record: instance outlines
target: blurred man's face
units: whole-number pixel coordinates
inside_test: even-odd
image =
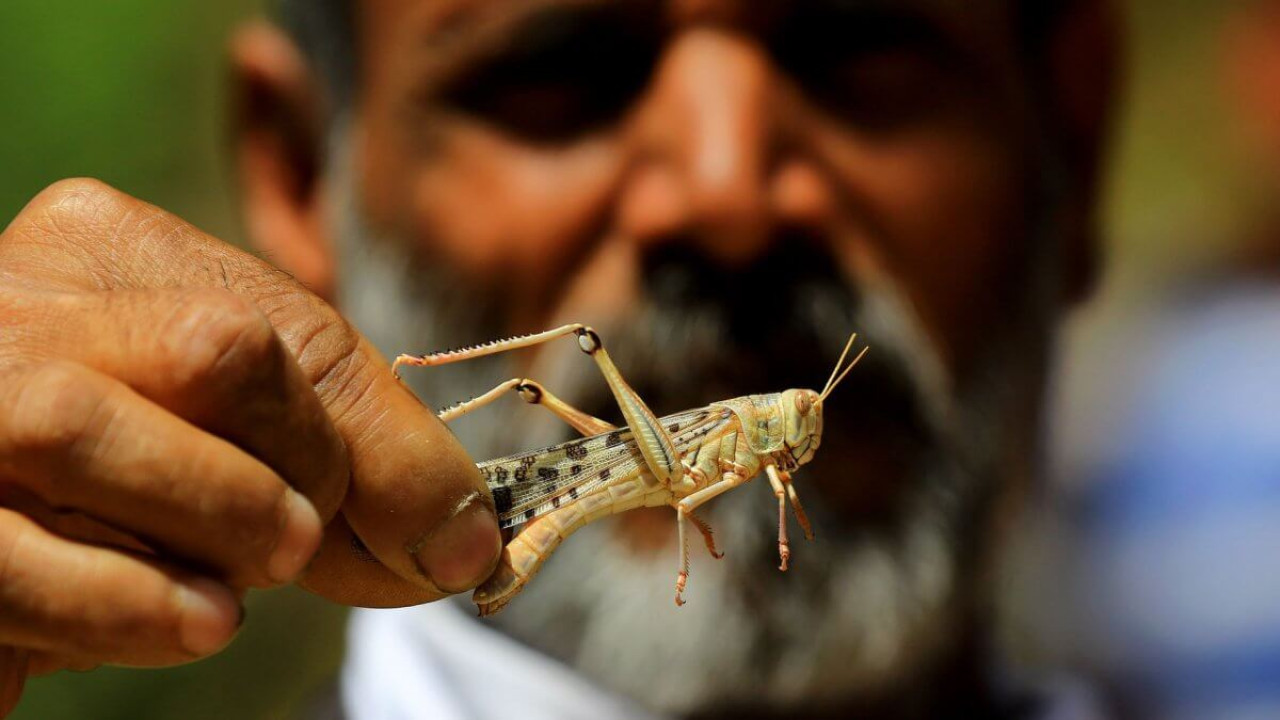
[[[625,691],[641,693],[646,682],[665,682],[664,706],[680,709],[729,700],[837,697],[892,677],[946,642],[996,488],[1020,469],[1037,393],[1053,243],[1037,224],[1044,196],[1008,8],[1001,2],[808,0],[778,1],[369,0],[360,5],[361,76],[358,105],[341,137],[350,165],[351,216],[343,217],[347,258],[342,294],[346,309],[390,351],[420,351],[579,321],[595,325],[638,390],[661,415],[735,395],[821,385],[849,331],[858,330],[872,347],[866,363],[828,402],[824,448],[797,481],[800,494],[815,508],[818,542],[797,549],[792,573],[778,575],[768,490],[748,486],[710,515],[729,558],[695,565],[686,609],[672,607],[674,513],[634,514],[602,529],[599,543],[568,541],[528,591],[499,619],[510,631]],[[426,398],[441,403],[526,373],[591,412],[617,418],[593,366],[567,343],[472,377],[418,374]],[[470,446],[478,456],[516,449],[540,416],[496,411],[489,424],[507,442]],[[609,652],[635,656],[620,668]]]
[[[964,374],[1005,324],[1010,305],[1019,301],[1028,250],[1028,149],[1014,53],[1003,3],[809,1],[803,2],[589,2],[510,0],[375,0],[364,3],[362,101],[357,119],[359,198],[368,224],[405,240],[478,294],[499,298],[500,333],[529,332],[568,320],[603,324],[628,317],[651,289],[646,275],[675,255],[707,267],[690,279],[691,295],[729,298],[742,319],[729,338],[708,338],[758,357],[767,346],[771,362],[811,370],[788,380],[804,387],[820,383],[833,355],[804,356],[807,348],[778,345],[792,333],[778,307],[799,275],[855,277],[891,284],[918,317],[921,330],[950,373]],[[858,463],[895,464],[877,438],[867,436]],[[824,347],[840,345],[848,328],[839,324],[823,332]],[[718,398],[700,393],[672,401],[690,404]]]

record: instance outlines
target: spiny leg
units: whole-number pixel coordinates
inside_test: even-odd
[[[787,571],[790,553],[786,522],[786,516],[787,494],[776,466],[770,463],[765,468],[770,484],[778,501],[779,512],[778,531],[778,543],[780,559],[779,571]]]
[[[671,438],[656,416],[643,400],[626,382],[606,351],[598,335],[590,328],[582,327],[577,331],[580,349],[595,361],[613,394],[651,473],[662,484],[672,488],[684,480],[684,466]]]
[[[741,469],[742,473],[732,470],[726,471],[719,482],[685,497],[676,504],[679,542],[680,548],[680,569],[677,576],[675,601],[677,606],[682,606],[684,602],[682,594],[686,586],[689,573],[689,561],[684,520],[699,506],[719,495],[746,482],[749,478],[744,476],[746,468],[736,463],[731,464]]]
[[[401,365],[436,366],[532,346],[572,334],[577,336],[579,348],[594,360],[611,390],[634,436],[648,468],[655,478],[669,487],[683,480],[683,467],[670,437],[658,421],[657,417],[627,383],[605,350],[599,336],[590,327],[575,323],[539,333],[491,342],[480,345],[420,356],[399,355],[393,364],[393,371],[397,371]]]
[[[689,558],[684,521],[689,512],[677,504],[678,541],[680,553],[680,562],[676,585],[675,604],[679,607],[685,604],[682,595],[686,585],[689,573]]]
[[[487,405],[507,392],[515,389],[524,380],[520,378],[514,378],[497,385],[492,389],[474,398],[460,402],[445,408],[437,413],[438,418],[443,422],[447,423],[457,418]]]
[[[702,535],[707,548],[712,557],[716,559],[722,559],[724,556],[723,552],[718,551],[716,547],[712,529],[706,521],[699,517],[692,511],[685,514]]]
[[[535,345],[573,333],[586,326],[579,324],[569,324],[548,331],[489,342],[478,345],[431,353],[418,356],[403,354],[397,356],[392,367],[394,373],[403,365],[429,367],[443,365]]]

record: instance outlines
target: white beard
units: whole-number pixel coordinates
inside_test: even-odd
[[[905,484],[901,515],[877,530],[849,527],[803,484],[803,469],[798,484],[819,534],[816,542],[795,544],[791,570],[777,573],[777,504],[766,484],[754,482],[709,504],[704,513],[727,557],[716,562],[706,556],[694,535],[688,604],[678,610],[672,602],[677,556],[674,539],[658,552],[628,547],[611,518],[588,526],[563,544],[517,600],[492,624],[609,688],[662,712],[683,713],[729,705],[791,707],[827,705],[889,688],[938,659],[957,639],[961,614],[971,608],[987,558],[992,513],[1014,476],[1027,470],[1036,450],[1025,441],[1037,418],[1028,417],[1028,395],[1039,396],[1053,302],[1034,291],[1005,337],[989,340],[985,376],[951,388],[913,313],[888,287],[866,294],[850,323],[873,338],[876,352],[897,361],[911,382],[934,443]],[[406,244],[372,236],[361,221],[348,176],[335,171],[342,229],[340,308],[383,353],[421,352],[498,337],[503,330],[445,275],[410,261]],[[547,439],[550,425],[534,410],[521,410],[512,424],[499,409],[486,409],[451,426],[475,458],[493,457]],[[423,397],[437,404],[475,396],[512,375],[506,360],[500,356],[418,373],[408,378]],[[557,393],[574,404],[599,392],[582,387],[600,379],[576,369],[552,368]],[[623,328],[600,329],[625,373],[633,362],[626,349],[645,345]],[[1029,273],[1028,288],[1054,287],[1048,275],[1054,253],[1047,249]],[[585,364],[569,352],[551,357]],[[842,343],[845,328],[832,328],[831,336]]]

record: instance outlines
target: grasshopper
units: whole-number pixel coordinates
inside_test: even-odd
[[[586,437],[477,464],[492,494],[502,529],[524,526],[506,545],[497,570],[472,594],[481,616],[497,613],[519,593],[563,540],[585,524],[602,517],[642,507],[673,506],[677,514],[679,557],[675,602],[682,606],[689,570],[686,519],[700,532],[712,557],[721,558],[710,528],[694,511],[709,500],[749,481],[763,469],[778,501],[778,541],[781,570],[786,571],[790,557],[785,511],[789,502],[807,539],[813,540],[812,528],[792,484],[792,473],[811,459],[821,442],[823,401],[867,352],[865,347],[841,372],[841,368],[857,335],[851,336],[821,393],[806,389],[740,397],[658,418],[624,379],[593,330],[583,324],[570,324],[551,330],[428,355],[399,355],[392,366],[437,366],[531,346],[574,334],[580,349],[594,360],[617,401],[628,426],[620,428],[576,409],[528,378],[512,378],[480,396],[441,410],[439,418],[446,423],[513,391],[529,404],[542,405]]]

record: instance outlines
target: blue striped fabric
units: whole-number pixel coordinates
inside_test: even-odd
[[[1159,340],[1125,420],[1121,455],[1095,479],[1080,511],[1086,606],[1098,655],[1146,718],[1191,718],[1280,717],[1280,286],[1253,284],[1230,287],[1175,312],[1167,335]]]

